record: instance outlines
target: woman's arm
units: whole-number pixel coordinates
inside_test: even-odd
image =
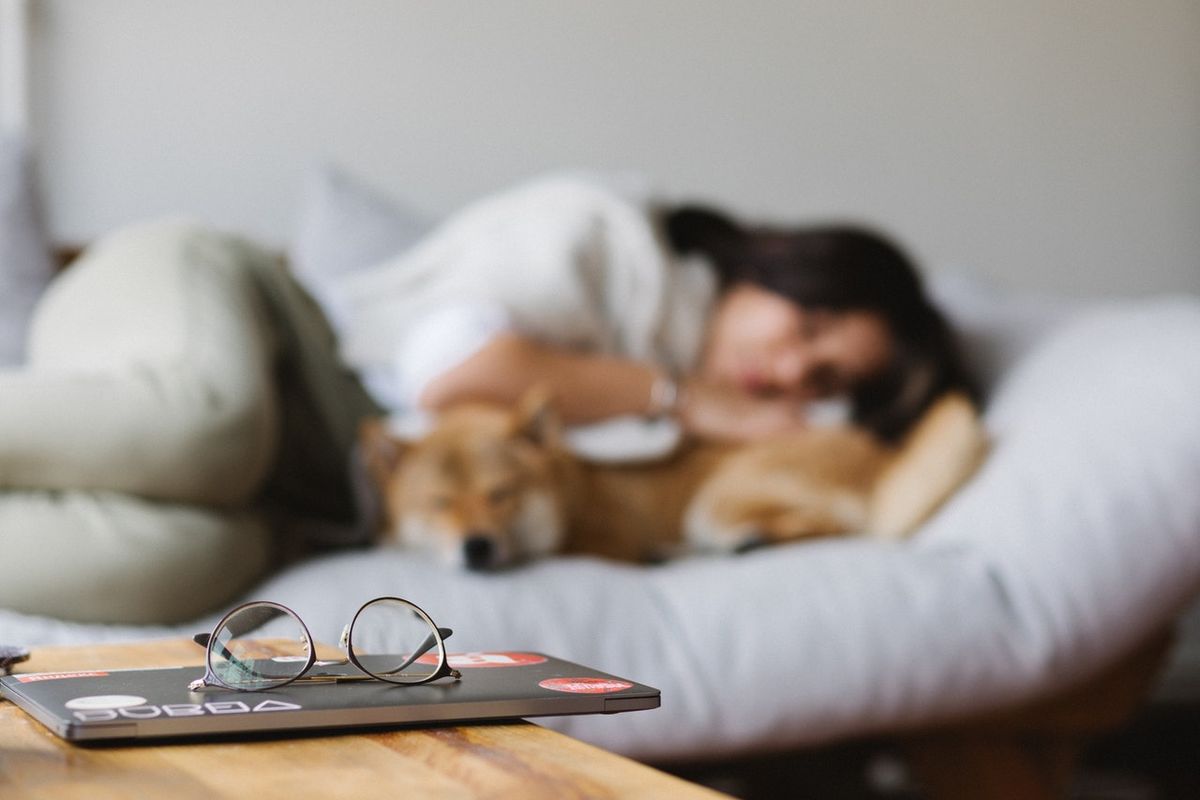
[[[649,364],[618,357],[577,352],[543,344],[517,334],[505,333],[495,337],[469,358],[431,381],[421,393],[419,401],[426,409],[439,410],[467,400],[482,400],[501,403],[513,403],[533,384],[543,385],[553,394],[557,411],[568,424],[583,423],[623,414],[647,414],[651,409],[651,388],[659,372]]]
[[[568,424],[585,423],[623,414],[647,414],[653,411],[652,387],[663,371],[651,364],[615,356],[584,353],[546,345],[514,333],[499,334],[469,358],[431,381],[418,398],[423,407],[436,411],[470,399],[513,404],[531,385],[544,385],[555,398],[557,411]],[[739,391],[690,378],[685,381],[677,414],[685,429],[700,437],[733,440],[755,439],[804,426],[802,410],[795,402],[784,398],[757,398]]]

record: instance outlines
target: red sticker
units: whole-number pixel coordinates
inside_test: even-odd
[[[448,654],[447,659],[449,666],[456,669],[465,669],[519,667],[543,663],[547,660],[545,656],[530,653],[514,652],[472,652],[470,653],[456,653]],[[427,664],[437,664],[437,655],[425,655],[418,659],[418,663]]]
[[[633,684],[624,681],[608,678],[586,677],[579,677],[575,678],[554,678],[541,681],[538,686],[547,689],[560,692],[582,694],[597,694],[610,693],[632,688]]]
[[[88,671],[84,672],[72,672],[52,673],[21,675],[16,676],[18,681],[24,683],[28,683],[64,679],[91,677],[101,677],[108,676],[109,672],[95,671]]]

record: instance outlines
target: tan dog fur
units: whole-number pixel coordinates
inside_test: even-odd
[[[431,433],[407,446],[390,435],[383,420],[365,422],[361,436],[369,471],[382,496],[385,539],[409,547],[433,552],[449,563],[484,569],[557,552],[587,553],[629,561],[653,560],[682,549],[728,551],[807,537],[855,533],[896,539],[912,532],[973,472],[987,450],[986,438],[972,405],[962,395],[946,395],[934,404],[897,447],[887,447],[862,430],[847,427],[810,429],[759,443],[739,446],[688,442],[671,458],[650,464],[619,466],[584,463],[562,447],[558,423],[546,397],[535,389],[514,408],[467,404],[444,413]]]

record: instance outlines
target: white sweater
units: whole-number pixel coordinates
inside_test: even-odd
[[[470,204],[443,223],[410,250],[375,267],[344,278],[333,290],[334,316],[340,320],[342,357],[360,372],[380,403],[397,414],[409,411],[428,382],[471,355],[500,331],[515,331],[552,345],[645,360],[679,372],[694,366],[717,286],[713,272],[702,260],[675,257],[659,238],[646,200],[635,199],[599,181],[576,176],[554,175],[538,178]]]

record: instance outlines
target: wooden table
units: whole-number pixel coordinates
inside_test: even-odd
[[[400,797],[417,799],[444,798],[514,797],[536,799],[646,797],[715,798],[724,796],[528,722],[370,732],[350,735],[307,736],[285,739],[159,745],[80,747],[63,742],[10,702],[0,700],[0,796],[7,800],[35,797],[74,798],[131,797],[216,798],[345,798]],[[133,644],[39,648],[16,672],[68,671],[89,669],[203,665],[203,651],[185,639]]]

